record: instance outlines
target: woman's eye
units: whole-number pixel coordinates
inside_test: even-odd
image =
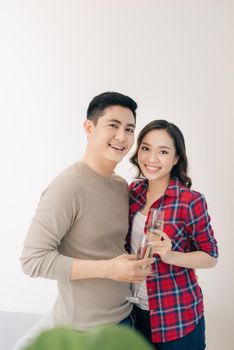
[[[168,154],[168,151],[164,150],[162,150],[161,149],[160,154]]]
[[[146,151],[150,150],[149,149],[148,147],[144,146],[143,147],[142,145],[141,150]]]

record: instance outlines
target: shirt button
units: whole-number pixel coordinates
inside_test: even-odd
[[[148,292],[151,293],[152,291],[151,287],[150,289],[149,287]]]
[[[151,309],[150,312],[151,315],[154,311],[154,309]]]

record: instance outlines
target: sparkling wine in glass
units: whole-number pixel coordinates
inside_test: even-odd
[[[164,225],[164,212],[165,211],[160,208],[156,209],[157,208],[151,208],[150,211],[147,226],[147,234],[149,243],[151,241],[160,242],[161,238],[159,234],[157,234],[156,230],[158,230],[163,231]],[[155,270],[156,266],[154,265],[155,263],[151,265],[151,272],[150,276],[157,276],[157,272]],[[153,255],[153,245],[148,244],[149,247],[151,247],[151,258]]]
[[[157,230],[163,231],[164,225],[164,211],[161,209],[159,209],[151,208],[148,220],[147,229],[148,240],[151,241],[158,241],[160,240],[160,236],[156,233],[156,229]]]

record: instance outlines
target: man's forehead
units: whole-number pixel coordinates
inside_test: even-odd
[[[133,116],[134,119],[133,111],[128,107],[123,106],[119,105],[112,105],[107,107],[106,107],[103,112],[105,112],[102,114],[106,115],[104,114],[128,114]]]

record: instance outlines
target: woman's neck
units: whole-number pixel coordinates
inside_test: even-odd
[[[166,190],[170,181],[170,177],[167,178],[159,180],[154,180],[150,181],[149,179],[148,194],[150,194],[159,195],[164,193]]]

